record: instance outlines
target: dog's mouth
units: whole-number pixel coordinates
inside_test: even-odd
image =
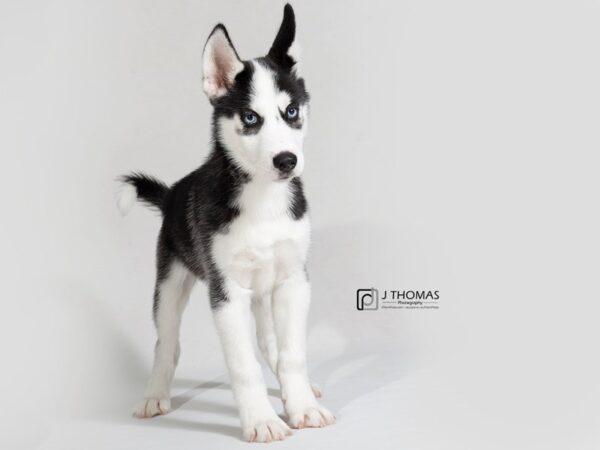
[[[277,178],[278,181],[284,181],[289,179],[293,177],[293,171],[289,171],[291,172],[279,172]]]

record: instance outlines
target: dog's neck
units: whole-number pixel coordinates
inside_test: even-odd
[[[263,219],[275,219],[287,215],[289,212],[291,200],[290,180],[277,181],[262,179],[252,179],[243,186],[237,199],[236,204],[242,213],[250,216],[258,220]]]
[[[253,176],[244,171],[233,159],[223,144],[215,139],[212,155],[208,158],[213,161],[218,168],[217,176],[223,178],[218,182],[223,182],[229,185],[227,191],[232,191],[236,193],[230,198],[229,203],[243,214],[257,220],[267,220],[276,219],[290,214],[294,206],[295,197],[299,188],[301,189],[301,183],[299,179],[292,179],[276,181],[265,177],[259,177]]]

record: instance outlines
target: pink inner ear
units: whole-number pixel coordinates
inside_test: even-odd
[[[216,51],[214,63],[215,65],[214,81],[219,89],[229,89],[233,84],[234,78],[234,74],[236,69],[235,64],[230,55],[223,54],[222,52]]]
[[[238,58],[235,51],[227,39],[226,35],[222,31],[217,30],[210,39],[205,50],[204,59],[204,89],[209,97],[217,97],[225,94],[233,86],[236,74],[243,69],[243,64]]]

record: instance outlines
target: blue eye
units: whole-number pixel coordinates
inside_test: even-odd
[[[287,107],[286,112],[286,118],[289,120],[295,120],[298,116],[298,108],[294,106],[291,105]]]
[[[256,125],[258,121],[258,116],[254,113],[249,111],[247,112],[242,113],[242,120],[245,124],[249,126]]]

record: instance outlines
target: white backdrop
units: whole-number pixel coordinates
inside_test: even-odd
[[[598,1],[402,1],[325,2],[313,0],[295,3],[303,54],[302,69],[313,98],[305,177],[314,229],[310,271],[314,293],[310,327],[311,376],[325,388],[324,404],[337,413],[339,424],[328,429],[299,431],[282,447],[454,449],[596,449],[600,446],[598,292],[600,229],[598,164],[600,109],[600,5]],[[202,93],[200,56],[205,39],[216,22],[224,21],[242,58],[265,54],[281,21],[282,5],[279,1],[2,2],[0,13],[0,159],[2,170],[2,270],[0,447],[7,449],[231,448],[243,446],[204,287],[195,290],[183,323],[181,360],[174,385],[176,411],[165,417],[139,422],[129,416],[132,405],[143,395],[155,338],[150,312],[154,273],[154,245],[160,218],[140,207],[123,220],[114,205],[115,177],[132,169],[147,171],[171,183],[197,167],[208,152],[210,106]],[[383,290],[427,289],[440,290],[440,310],[355,311],[356,289],[373,287]]]

